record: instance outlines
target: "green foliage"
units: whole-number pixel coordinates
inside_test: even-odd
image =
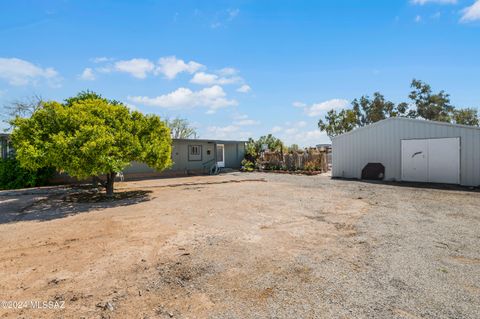
[[[478,126],[479,124],[479,118],[476,109],[456,109],[450,103],[449,95],[442,91],[438,93],[434,94],[430,86],[423,82],[414,79],[411,84],[412,90],[408,96],[411,100],[411,104],[403,102],[396,105],[392,102],[385,99],[383,95],[377,92],[373,94],[373,99],[366,96],[353,100],[351,109],[344,109],[339,111],[333,110],[329,110],[324,120],[320,119],[318,123],[319,130],[326,132],[329,137],[333,137],[337,135],[345,133],[359,127],[365,126],[390,117],[404,117],[415,118],[419,117],[424,119],[431,120]],[[415,106],[415,109],[410,109],[409,105]]]
[[[258,154],[256,148],[256,143],[254,139],[253,138],[249,138],[248,142],[246,144],[246,153],[245,157],[250,161],[255,161],[258,156]]]
[[[250,172],[254,171],[255,167],[255,164],[252,162],[246,159],[243,159],[241,163],[243,171]]]
[[[378,92],[374,92],[373,99],[367,96],[363,96],[359,99],[354,99],[352,102],[352,106],[353,110],[356,114],[357,118],[357,126],[364,126],[390,117],[403,116],[409,116],[408,108],[408,104],[402,103],[397,106],[393,102],[386,100],[384,96]]]
[[[262,136],[257,140],[250,138],[247,143],[246,148],[246,154],[249,160],[256,159],[262,150],[262,146],[266,144],[270,151],[283,151],[285,147],[284,146],[282,141],[271,134],[267,134],[269,135]]]
[[[454,110],[452,117],[453,117],[453,122],[457,124],[467,125],[474,126],[479,126],[480,123],[477,110],[472,108],[466,108],[464,109]]]
[[[57,102],[46,102],[28,118],[17,117],[12,122],[14,128],[11,138],[15,148],[18,160],[25,169],[34,170],[44,167],[55,167],[58,171],[67,173],[71,176],[83,179],[93,176],[107,175],[107,191],[109,195],[113,194],[113,179],[116,172],[120,172],[133,161],[141,161],[158,170],[163,170],[171,165],[171,141],[170,132],[165,123],[158,116],[146,115],[136,111],[131,111],[123,104],[105,99],[92,92],[82,92],[76,97],[67,99],[65,105]]]
[[[421,117],[425,119],[446,122],[451,122],[451,115],[455,109],[450,103],[449,95],[442,91],[436,94],[432,94],[431,86],[419,80],[414,79],[411,84],[412,90],[409,97],[412,100],[416,107],[416,113]]]
[[[19,161],[12,157],[6,159],[0,160],[0,189],[14,189],[30,187],[42,186],[47,185],[48,181],[53,175],[56,171],[52,168],[41,168],[34,171],[30,171],[21,167]]]
[[[320,171],[322,169],[319,163],[315,161],[307,161],[309,162],[305,162],[304,165],[303,170],[308,171]]]
[[[172,136],[172,138],[179,139],[196,138],[197,134],[196,129],[189,124],[188,120],[179,118],[175,118],[175,119],[167,121],[168,126],[170,129]]]
[[[357,112],[353,110],[349,109],[344,109],[337,113],[337,111],[332,109],[327,114],[324,121],[320,119],[318,125],[321,131],[325,131],[330,138],[334,136],[342,134],[352,130],[357,127],[358,123],[358,119]]]

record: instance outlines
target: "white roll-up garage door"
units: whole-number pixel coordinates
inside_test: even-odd
[[[402,148],[402,181],[424,182],[439,183],[460,184],[460,138],[439,138],[437,139],[424,139],[402,140],[401,146]]]

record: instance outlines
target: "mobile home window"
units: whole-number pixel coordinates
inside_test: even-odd
[[[202,159],[202,146],[200,145],[189,145],[188,156],[188,160],[191,161],[201,161]]]

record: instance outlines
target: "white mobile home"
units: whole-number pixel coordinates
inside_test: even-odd
[[[362,178],[362,171],[370,163],[384,166],[384,172],[381,176],[385,181],[404,181],[457,184],[468,186],[480,186],[480,128],[476,127],[439,122],[405,118],[389,118],[332,138],[332,177]]]

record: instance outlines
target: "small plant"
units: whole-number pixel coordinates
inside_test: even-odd
[[[321,168],[319,164],[317,162],[313,161],[309,161],[304,164],[304,170],[307,171],[317,171],[321,170]]]
[[[242,167],[242,171],[250,172],[254,171],[255,167],[255,164],[252,162],[246,159],[243,159],[241,163]]]

